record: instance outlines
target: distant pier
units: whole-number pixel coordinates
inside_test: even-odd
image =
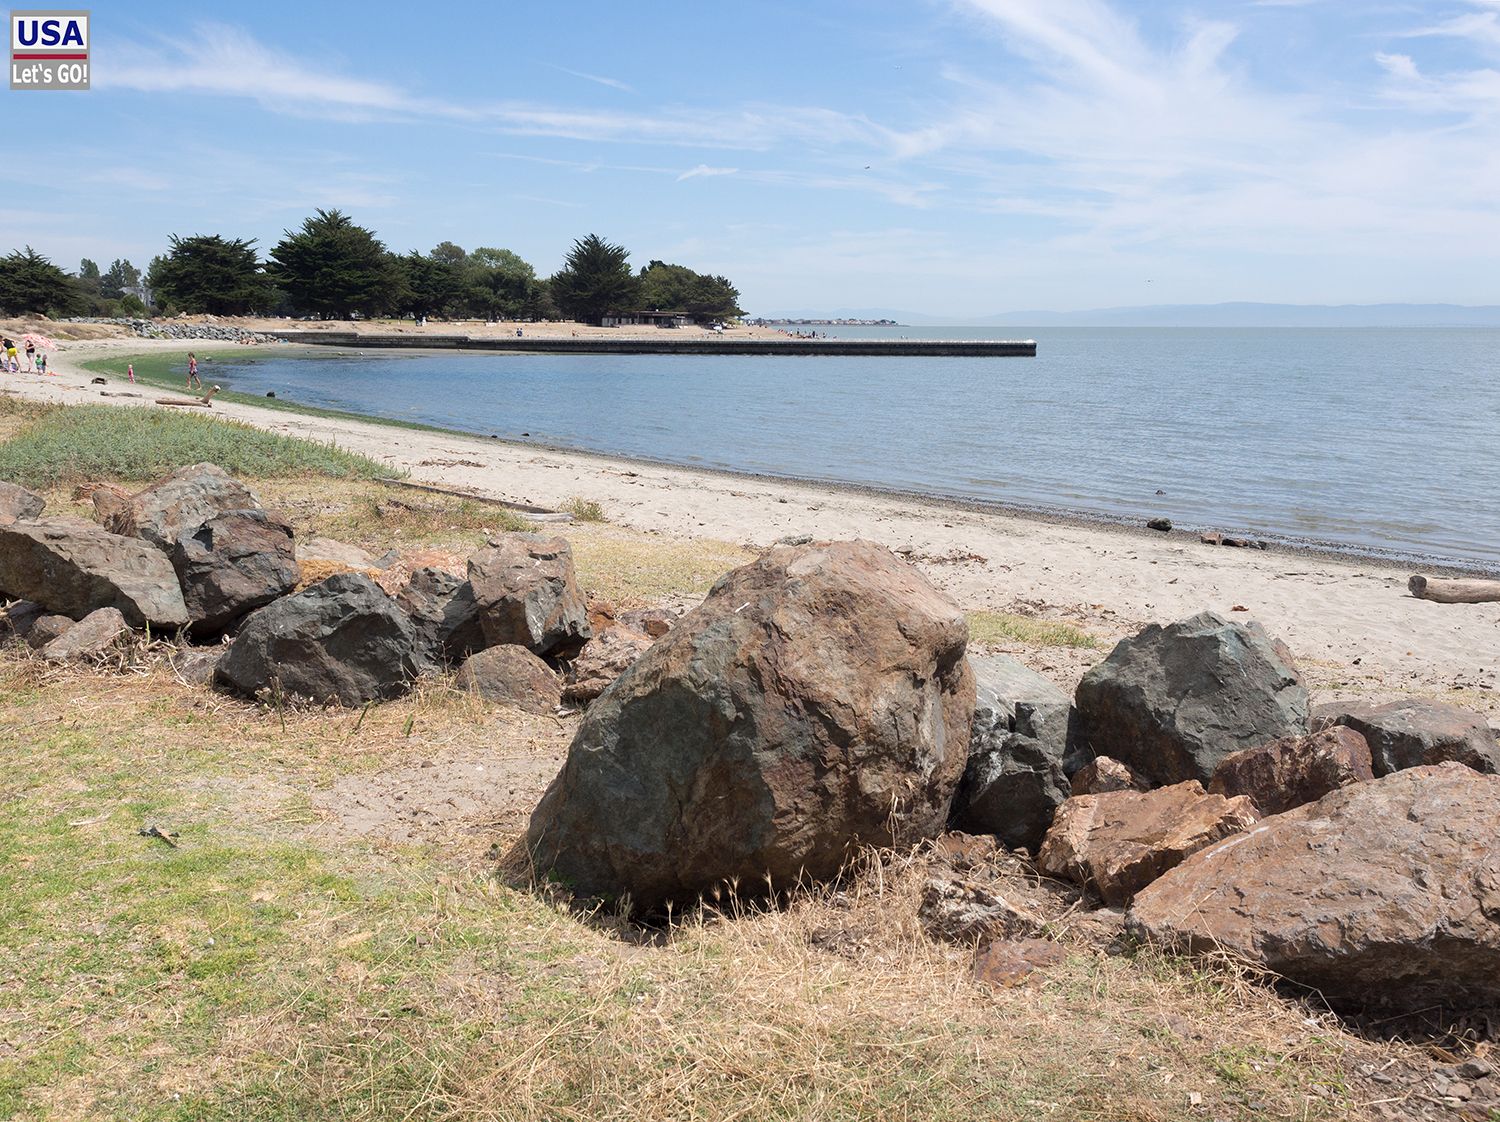
[[[309,331],[296,330],[277,333],[288,342],[362,349],[444,349],[549,354],[685,355],[880,356],[959,357],[1035,357],[1038,347],[1034,340],[985,340],[753,339],[698,337],[672,339],[588,337],[421,335]]]

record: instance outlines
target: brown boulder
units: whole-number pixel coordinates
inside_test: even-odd
[[[1039,972],[1061,965],[1066,960],[1067,952],[1063,946],[1050,940],[1034,938],[1016,940],[1000,939],[981,944],[976,950],[973,966],[973,975],[976,982],[1000,988],[1013,988],[1026,984]]]
[[[200,463],[180,468],[133,496],[105,518],[105,529],[122,536],[140,538],[163,550],[170,550],[181,535],[192,532],[214,517],[229,511],[259,509],[261,503],[249,489],[212,463]]]
[[[1345,726],[1361,734],[1368,743],[1375,775],[1382,776],[1411,767],[1456,762],[1488,774],[1500,772],[1500,747],[1483,716],[1454,705],[1421,699],[1408,699],[1380,705],[1363,704],[1324,706],[1316,713],[1315,728]]]
[[[579,649],[592,634],[585,603],[577,586],[570,546],[564,538],[525,533],[507,533],[493,540],[490,547],[471,556],[467,569],[485,638],[490,645],[514,644],[524,646],[539,655],[566,656]]]
[[[1342,1003],[1385,1004],[1409,1010],[1439,1001],[1474,1007],[1500,1000],[1500,848],[1496,844],[1500,807],[1500,779],[1451,763],[1401,771],[1385,778],[1341,788],[1317,802],[1265,819],[1251,832],[1195,854],[1138,895],[1128,918],[1135,933],[1188,953],[1227,950]]]
[[[1218,767],[1208,790],[1229,797],[1244,795],[1253,800],[1261,816],[1277,814],[1319,799],[1339,787],[1373,778],[1369,746],[1361,735],[1349,728],[1338,727],[1308,736],[1284,738],[1228,756]]]
[[[624,626],[617,625],[598,631],[568,665],[563,698],[570,704],[585,704],[595,699],[651,646],[653,640],[646,634]]]
[[[911,843],[941,833],[966,759],[975,694],[965,652],[968,626],[961,610],[917,571],[879,545],[858,541],[776,548],[720,580],[705,599],[592,704],[578,731],[564,766],[532,816],[527,838],[535,869],[586,896],[628,897],[639,911],[689,903],[727,884],[759,894],[836,874],[861,847]]]
[[[476,693],[486,700],[512,705],[529,713],[543,715],[551,712],[560,705],[561,685],[557,676],[542,660],[523,647],[506,645],[486,649],[473,654],[462,664],[455,677],[455,683],[459,688]]]
[[[1119,905],[1193,853],[1253,825],[1257,818],[1253,804],[1244,797],[1229,799],[1206,793],[1197,781],[1188,781],[1149,792],[1123,791],[1073,797],[1063,804],[1043,843],[1037,864],[1044,873],[1068,879],[1095,891],[1108,904]]]
[[[1099,794],[1120,791],[1149,789],[1149,784],[1135,773],[1129,766],[1109,756],[1101,756],[1094,759],[1071,778],[1071,794],[1075,796]]]
[[[60,662],[77,661],[102,655],[113,649],[123,637],[129,634],[129,628],[122,613],[110,606],[96,610],[68,628],[64,633],[41,648],[40,653],[47,660]]]

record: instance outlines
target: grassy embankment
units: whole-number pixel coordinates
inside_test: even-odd
[[[1011,1119],[1344,1118],[1350,1106],[1340,1070],[1364,1044],[1257,986],[1149,954],[1110,958],[1081,946],[1041,984],[992,992],[970,982],[968,952],[928,942],[914,921],[921,869],[899,858],[835,891],[810,892],[786,909],[729,920],[694,914],[669,933],[638,932],[604,917],[583,917],[495,880],[493,855],[509,847],[565,749],[574,724],[488,706],[434,678],[409,698],[356,712],[272,711],[180,683],[162,645],[127,652],[113,670],[49,667],[14,646],[0,653],[0,1119],[514,1119]],[[379,552],[396,545],[469,550],[493,527],[496,508],[437,496],[398,500],[353,464],[276,441],[258,459],[257,489],[303,533],[330,533]],[[750,552],[725,543],[660,539],[593,522],[566,527],[585,588],[625,605],[696,596]],[[200,458],[201,445],[176,443],[179,433],[222,421],[22,406],[0,400],[0,476],[44,462],[42,436],[64,434],[81,448],[126,448],[155,437],[155,452],[91,461],[108,479]],[[53,511],[74,512],[63,473],[46,490]],[[153,824],[178,833],[176,848],[138,832]],[[144,426],[124,441],[115,426]]]
[[[148,482],[183,464],[211,461],[233,474],[266,476],[320,476],[350,478],[389,477],[393,469],[368,458],[325,444],[280,435],[203,414],[162,409],[121,409],[106,405],[44,406],[0,397],[0,436],[8,436],[0,446],[0,479],[37,489],[88,481]]]

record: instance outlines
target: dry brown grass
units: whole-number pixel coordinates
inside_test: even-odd
[[[358,711],[258,706],[178,682],[160,645],[125,656],[109,671],[50,666],[18,651],[0,656],[0,745],[30,745],[19,769],[0,782],[0,851],[31,854],[34,865],[10,868],[9,884],[38,899],[12,928],[0,989],[0,1034],[14,1050],[0,1059],[0,1101],[26,1104],[22,1117],[592,1119],[1158,1118],[1197,1117],[1188,1095],[1201,1095],[1205,1117],[1327,1119],[1356,1116],[1339,1073],[1371,1047],[1243,975],[1142,953],[1112,957],[1078,941],[1065,964],[1024,989],[992,991],[971,982],[970,949],[929,941],[916,918],[926,859],[911,854],[876,860],[835,888],[803,890],[786,908],[691,912],[666,931],[641,931],[608,916],[584,916],[494,879],[493,857],[514,843],[550,771],[533,766],[507,774],[496,760],[549,761],[562,751],[573,725],[495,708],[434,678],[408,698]],[[485,758],[496,799],[406,837],[351,837],[329,819],[328,794],[337,781],[375,782],[399,768],[463,768]],[[60,999],[52,982],[83,961],[110,986]],[[147,819],[181,831],[179,851],[132,836]],[[62,1054],[46,1047],[60,1016],[72,1025]],[[95,938],[132,914],[135,938]],[[27,1089],[6,1100],[6,1070],[23,1073]]]
[[[908,853],[868,861],[837,886],[799,891],[786,906],[694,911],[652,931],[505,885],[494,875],[497,856],[513,847],[577,723],[494,707],[440,677],[423,680],[409,697],[356,710],[243,702],[178,680],[162,642],[128,644],[98,668],[54,666],[13,645],[0,661],[0,930],[0,1117],[283,1120],[362,1119],[812,1119],[1228,1119],[1361,1117],[1360,1096],[1343,1075],[1357,1059],[1412,1051],[1374,1047],[1229,966],[1201,967],[1147,952],[1111,956],[1063,924],[1069,959],[1026,988],[993,991],[972,982],[971,949],[930,941],[916,918],[928,858]],[[337,536],[377,553],[418,546],[461,555],[493,531],[494,507],[434,495],[391,505],[390,491],[370,482],[257,483],[265,500],[290,515],[299,533]],[[556,528],[572,542],[582,585],[623,607],[699,596],[725,571],[755,556],[740,546],[576,524]],[[421,819],[406,814],[423,785],[456,804]],[[135,832],[148,822],[180,832],[177,850]],[[353,831],[354,811],[383,828]]]

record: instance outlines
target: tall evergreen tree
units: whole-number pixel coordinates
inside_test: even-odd
[[[101,295],[108,299],[119,299],[138,286],[141,278],[140,271],[126,259],[115,259],[103,274],[101,280]]]
[[[628,250],[606,242],[597,235],[591,234],[575,242],[561,270],[551,278],[551,296],[562,313],[581,322],[599,323],[608,312],[628,310],[638,301],[639,282],[628,266]]]
[[[354,314],[373,315],[391,309],[400,290],[401,277],[392,257],[371,230],[359,226],[339,210],[318,210],[295,232],[289,230],[271,253],[268,272],[296,311],[325,317],[349,318]]]
[[[14,251],[0,259],[0,311],[13,314],[36,313],[58,316],[77,314],[85,305],[85,296],[75,280],[45,257],[26,245],[24,250]]]
[[[101,286],[101,274],[99,266],[92,259],[82,258],[77,278],[79,284],[86,292],[99,293]]]
[[[185,312],[221,315],[240,315],[267,308],[270,302],[269,286],[258,259],[253,240],[227,240],[218,235],[201,235],[185,238],[172,235],[168,254],[153,261],[149,281],[157,300]]]

